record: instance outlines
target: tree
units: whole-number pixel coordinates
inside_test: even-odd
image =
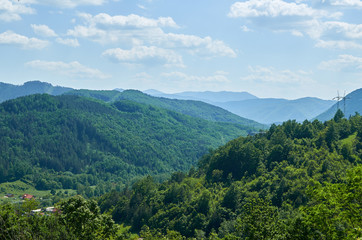
[[[341,109],[340,110],[339,108],[334,116],[333,120],[336,122],[339,122],[342,118],[343,120],[344,114]]]
[[[347,176],[342,183],[328,183],[324,186],[318,184],[313,188],[309,190],[312,200],[307,206],[302,208],[302,212],[304,213],[304,224],[310,227],[315,238],[322,239],[357,239],[358,237],[362,237],[362,232],[357,229],[361,229],[362,217],[362,166],[357,166],[348,172]]]
[[[101,214],[100,209],[97,204],[94,200],[86,200],[80,196],[76,196],[71,198],[60,203],[61,214],[60,217],[61,222],[65,225],[68,231],[72,233],[80,239],[107,239],[111,237],[116,235],[117,228],[114,224],[114,222],[109,215]]]

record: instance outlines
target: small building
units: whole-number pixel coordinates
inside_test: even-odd
[[[36,198],[32,195],[28,194],[24,194],[22,197],[23,200],[27,200],[26,199],[30,200]]]
[[[41,214],[42,213],[42,209],[34,209],[36,210],[31,210],[30,214],[33,215],[37,214]]]
[[[14,194],[9,193],[4,196],[8,198],[14,197]]]

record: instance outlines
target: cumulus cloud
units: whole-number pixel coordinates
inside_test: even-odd
[[[200,36],[180,34],[169,33],[164,35],[164,39],[161,40],[162,44],[170,47],[181,48],[187,48],[193,53],[205,56],[211,55],[215,56],[216,55],[221,56],[236,57],[236,53],[229,47],[219,40],[214,40],[210,37],[206,37],[202,38]]]
[[[46,47],[50,43],[47,41],[42,40],[35,38],[29,38],[25,36],[17,34],[11,31],[7,31],[0,34],[0,44],[7,44],[12,45],[19,46],[25,49],[41,49]]]
[[[73,47],[79,47],[80,45],[77,39],[63,38],[57,38],[56,41],[57,42],[61,44]]]
[[[243,2],[237,2],[232,5],[229,12],[228,16],[236,18],[239,17],[260,17],[262,16],[267,17],[290,16],[300,16],[304,17],[306,16],[310,17],[315,16],[327,16],[329,12],[322,10],[317,10],[310,7],[306,4],[302,3],[291,2],[287,2],[280,0],[251,0]]]
[[[26,14],[34,14],[35,10],[34,9],[23,4],[23,2],[6,0],[0,0],[0,21],[4,21],[9,22],[19,20],[21,19],[21,15]]]
[[[348,0],[324,1],[318,4],[312,5],[310,1],[303,1],[289,2],[281,0],[249,0],[244,2],[237,2],[230,6],[229,17],[245,19],[249,25],[253,25],[253,30],[257,31],[261,27],[268,28],[276,33],[283,32],[288,32],[294,36],[301,37],[309,37],[315,41],[316,47],[328,48],[351,49],[355,49],[360,48],[362,36],[362,24],[351,23],[340,21],[343,13],[336,10],[335,6],[354,7],[359,6],[362,1]]]
[[[32,0],[33,3],[37,4],[54,6],[62,8],[75,8],[79,6],[85,6],[89,5],[98,6],[102,5],[108,1],[105,0]]]
[[[319,66],[319,68],[323,70],[334,71],[362,71],[362,58],[350,55],[338,55],[340,56],[336,59],[321,62]]]
[[[272,67],[267,67],[257,66],[255,67],[249,66],[249,70],[250,74],[241,78],[242,80],[254,82],[255,81],[259,82],[272,83],[300,83],[298,84],[308,83],[312,81],[310,77],[310,73],[301,70],[294,72],[296,71],[286,70],[278,70]]]
[[[182,57],[178,55],[173,51],[153,46],[149,47],[145,46],[139,46],[128,50],[118,48],[105,50],[102,55],[107,57],[112,60],[118,62],[136,64],[141,63],[156,64],[160,64],[168,66],[176,66],[183,67]]]
[[[67,63],[60,61],[56,62],[52,61],[47,61],[35,60],[33,61],[27,62],[26,65],[27,66],[38,69],[52,72],[70,77],[77,78],[105,79],[110,77],[112,77],[108,75],[101,72],[100,70],[87,67],[83,65],[76,61],[68,63]]]
[[[93,16],[90,14],[84,13],[80,13],[79,16],[85,20],[89,24],[93,26],[101,26],[108,27],[112,26],[117,27],[133,27],[138,28],[161,27],[167,27],[178,28],[178,26],[171,17],[160,17],[157,19],[148,18],[140,16],[135,14],[131,14],[126,16],[121,15],[111,16],[109,14],[103,13]]]
[[[330,40],[326,41],[322,40],[318,40],[317,44],[316,42],[316,47],[323,48],[329,48],[346,50],[349,49],[362,49],[362,45],[358,43],[352,41],[336,40]]]
[[[53,31],[55,30],[53,30],[46,25],[41,25],[31,24],[31,27],[36,34],[41,36],[48,37],[55,37],[58,35]]]
[[[339,6],[355,7],[362,8],[362,1],[358,0],[332,0],[331,3],[332,5]]]
[[[352,24],[344,22],[332,21],[328,21],[324,23],[326,31],[331,31],[334,33],[342,34],[344,36],[351,39],[362,39],[362,24]]]
[[[186,50],[194,54],[206,57],[224,56],[231,57],[235,57],[236,53],[222,41],[213,39],[209,36],[205,37],[201,37],[193,35],[178,34],[172,33],[165,33],[163,30],[164,27],[179,28],[172,18],[165,18],[161,17],[157,19],[146,18],[134,14],[126,16],[119,15],[114,17],[104,13],[93,16],[89,14],[83,13],[79,15],[86,23],[82,25],[78,25],[67,31],[67,35],[79,38],[86,38],[103,44],[114,43],[121,43],[129,48],[148,45],[156,46],[160,48],[167,48],[175,50]]]

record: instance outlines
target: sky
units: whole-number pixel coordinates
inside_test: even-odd
[[[0,82],[20,85],[28,81],[37,80],[65,87],[108,90],[117,88],[142,90],[155,89],[167,93],[174,93],[186,91],[219,91],[248,92],[262,98],[280,98],[295,99],[308,96],[329,99],[336,97],[338,90],[341,95],[362,87],[362,0],[298,0],[294,1],[272,0],[249,0],[245,1],[225,0],[0,0]]]

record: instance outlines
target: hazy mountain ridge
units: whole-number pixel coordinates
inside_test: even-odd
[[[0,102],[24,96],[35,94],[40,94],[45,93],[53,95],[60,95],[68,91],[72,90],[72,88],[62,87],[58,86],[54,86],[48,83],[37,81],[28,81],[30,82],[26,82],[22,85],[16,85],[4,83],[0,82]]]
[[[176,99],[191,100],[200,100],[222,108],[231,112],[241,117],[253,120],[264,124],[279,123],[292,119],[301,122],[307,119],[311,119],[323,112],[333,105],[334,101],[330,100],[324,100],[312,97],[307,97],[294,100],[290,100],[281,98],[259,98],[247,92],[229,92],[225,91],[221,92],[184,92],[172,94],[166,94],[156,90],[149,90],[144,91],[150,95]]]
[[[342,100],[338,102],[340,103],[336,103],[327,110],[314,118],[317,119],[321,121],[325,121],[331,119],[337,111],[338,107],[343,111],[345,116],[347,117],[355,115],[357,113],[362,114],[362,88],[356,90],[345,96],[345,100]]]
[[[137,90],[125,90],[121,92],[115,91],[102,91],[86,90],[75,90],[65,93],[95,98],[109,102],[120,100],[129,100],[144,104],[152,105],[155,106],[174,111],[191,116],[200,118],[211,121],[222,122],[227,122],[241,124],[254,131],[266,127],[264,125],[252,120],[243,118],[228,111],[220,107],[206,103],[201,101],[187,100],[172,99],[161,97],[156,97],[149,95]]]
[[[252,119],[258,122],[266,124],[283,122],[289,120],[297,120],[299,123],[307,119],[311,119],[327,109],[333,105],[334,101],[330,100],[324,100],[317,98],[313,98],[309,97],[294,100],[280,99],[268,98],[270,99],[254,99],[236,102],[218,103],[215,104],[233,113],[243,117]]]
[[[158,97],[162,97],[174,99],[187,100],[194,100],[201,101],[212,104],[218,102],[222,102],[239,101],[251,99],[257,99],[257,97],[247,92],[236,92],[224,91],[214,92],[210,91],[198,92],[189,91],[171,94],[167,94],[159,91],[158,90],[150,89],[150,90],[143,91],[150,95]]]

